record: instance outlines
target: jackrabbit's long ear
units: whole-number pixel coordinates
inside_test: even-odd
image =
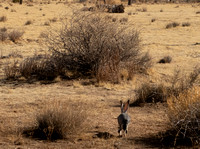
[[[120,99],[120,101],[121,113],[123,113],[124,109],[123,103]]]
[[[129,105],[130,100],[129,100],[125,103],[124,108],[124,112],[127,112]]]

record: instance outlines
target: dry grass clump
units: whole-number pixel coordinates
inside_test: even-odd
[[[166,102],[167,97],[168,97],[167,93],[167,89],[164,85],[160,84],[159,85],[155,84],[146,83],[144,84],[140,87],[140,88],[136,90],[136,98],[134,102],[129,105],[132,106],[140,106],[145,103],[153,103],[162,102]]]
[[[106,17],[99,14],[93,14],[85,15],[75,14],[73,18],[72,23],[63,27],[59,34],[58,33],[50,34],[47,38],[47,42],[52,53],[66,70],[75,77],[84,77],[95,78],[99,81],[105,81],[118,82],[120,74],[119,75],[120,69],[125,68],[131,71],[136,72],[128,68],[129,64],[133,64],[132,68],[137,68],[138,70],[148,68],[143,66],[149,66],[150,59],[146,53],[146,55],[141,53],[140,41],[139,34],[133,27],[129,28],[124,26],[120,27],[120,23],[115,23],[111,21],[107,21]]]
[[[56,62],[53,57],[52,57],[48,55],[35,55],[35,56],[27,58],[20,64],[19,72],[20,70],[21,75],[27,79],[47,80],[54,80],[59,74],[59,67],[58,67]]]
[[[59,139],[64,139],[68,138],[72,135],[79,134],[85,129],[84,123],[87,119],[87,115],[86,111],[82,108],[81,104],[77,104],[73,106],[68,105],[64,107],[65,106],[60,104],[58,105],[54,103],[53,102],[54,106],[52,108],[51,105],[47,105],[51,106],[43,111],[36,116],[36,126],[30,129],[26,129],[23,133],[28,136],[31,137],[43,140],[47,140],[51,141]]]
[[[176,22],[171,22],[173,23],[170,23],[166,25],[166,29],[173,28],[174,28],[180,25],[180,24]]]
[[[191,25],[189,22],[183,22],[182,25],[183,27],[187,27]]]
[[[24,32],[22,31],[13,30],[13,31],[8,34],[9,39],[14,42],[15,42],[21,38],[23,36]]]
[[[0,22],[6,22],[7,21],[7,17],[5,16],[1,16],[0,18]]]
[[[193,88],[185,91],[179,94],[179,96],[172,96],[167,100],[168,104],[168,110],[169,108],[168,114],[171,124],[172,137],[174,137],[174,145],[178,144],[181,142],[193,145],[199,145],[200,143],[200,89],[199,87],[197,88]]]

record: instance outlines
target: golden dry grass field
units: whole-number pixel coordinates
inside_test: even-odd
[[[23,149],[33,149],[37,148],[41,149],[82,148],[95,148],[99,149],[108,148],[160,148],[159,144],[152,145],[148,139],[144,139],[156,134],[167,129],[168,125],[167,106],[161,103],[155,104],[148,104],[142,107],[130,107],[128,112],[131,118],[128,134],[126,138],[118,138],[118,130],[117,117],[120,113],[119,101],[129,99],[134,100],[135,90],[142,84],[148,81],[152,83],[167,82],[173,74],[176,69],[182,70],[186,73],[192,71],[195,66],[199,65],[200,59],[200,14],[196,13],[200,11],[200,4],[135,4],[125,7],[125,13],[117,14],[101,12],[104,15],[109,15],[119,20],[124,17],[128,19],[123,25],[132,26],[140,31],[140,36],[142,40],[142,46],[144,51],[148,51],[153,60],[153,67],[148,71],[148,75],[138,75],[134,76],[133,80],[114,85],[107,83],[102,83],[98,85],[92,85],[88,84],[87,80],[65,81],[60,81],[58,78],[54,83],[48,84],[44,84],[37,82],[31,84],[24,82],[4,82],[4,67],[10,62],[16,60],[21,60],[27,57],[35,54],[46,53],[48,50],[41,35],[45,31],[61,27],[63,17],[71,18],[73,11],[80,11],[80,13],[86,13],[80,10],[84,7],[82,3],[77,3],[57,1],[47,2],[37,1],[23,4],[23,5],[6,1],[0,1],[0,16],[6,16],[7,20],[0,22],[0,28],[6,27],[8,31],[17,30],[25,32],[22,38],[15,43],[8,40],[0,43],[0,81],[0,149],[14,148]],[[79,102],[84,106],[88,113],[86,129],[81,134],[75,135],[68,139],[51,142],[27,138],[20,133],[20,129],[34,125],[36,115],[48,107],[55,106],[53,103],[57,101],[62,102],[64,108],[64,104],[72,105]],[[99,132],[107,132],[114,135],[114,137],[107,139],[92,137]],[[156,63],[165,56],[172,56],[172,62],[168,64]],[[176,27],[166,29],[166,25],[175,22],[181,24]],[[189,27],[181,25],[186,22],[190,23]],[[25,25],[26,21],[31,21],[30,25]],[[87,7],[93,4],[86,3]],[[147,9],[143,12],[139,10]]]

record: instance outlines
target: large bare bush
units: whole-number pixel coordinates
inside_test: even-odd
[[[74,14],[70,24],[69,23],[63,26],[63,28],[58,32],[49,34],[46,39],[47,39],[48,45],[53,54],[62,66],[69,71],[76,77],[95,77],[99,81],[106,81],[119,82],[119,73],[121,68],[126,68],[130,72],[135,73],[140,72],[137,70],[143,70],[143,72],[150,67],[150,58],[148,54],[142,54],[141,50],[139,33],[133,26],[129,27],[121,25],[118,23],[110,21],[105,17],[98,14],[90,14],[84,15],[78,14]]]

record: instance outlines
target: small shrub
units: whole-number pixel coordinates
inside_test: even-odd
[[[5,16],[1,16],[0,18],[0,22],[6,22],[7,21],[7,17]]]
[[[132,12],[129,12],[128,15],[132,15]]]
[[[122,18],[119,20],[121,24],[122,23],[128,22],[128,18],[122,17],[124,18]]]
[[[168,56],[166,56],[160,60],[159,61],[158,63],[170,63],[172,61],[172,57]]]
[[[29,20],[25,23],[25,25],[29,25],[33,23],[33,21]]]
[[[156,20],[154,17],[152,20],[151,18],[151,22],[155,22]]]
[[[23,36],[24,32],[22,31],[13,30],[13,31],[8,34],[9,39],[14,42],[15,42],[21,38]]]
[[[28,79],[32,79],[34,78],[40,80],[50,80],[50,81],[55,79],[59,74],[59,68],[56,63],[56,62],[53,57],[46,55],[35,55],[35,56],[25,59],[20,65],[20,69],[19,69],[22,76]]]
[[[174,28],[180,25],[179,23],[175,22],[171,23],[170,23],[166,25],[166,29],[173,28]]]
[[[0,32],[7,32],[7,28],[3,27],[4,28],[0,28]]]
[[[14,61],[13,63],[9,64],[8,63],[4,69],[4,72],[6,79],[10,80],[13,79],[17,79],[20,75],[19,70],[18,61]]]
[[[112,18],[112,22],[116,22],[117,20],[117,18]]]
[[[85,128],[84,127],[84,123],[87,118],[87,115],[80,105],[76,104],[76,108],[75,106],[72,107],[68,106],[64,108],[63,109],[63,105],[55,106],[52,108],[48,108],[36,116],[36,126],[29,130],[25,130],[23,133],[27,135],[32,137],[37,138],[44,140],[48,140],[51,141],[59,139],[65,139],[71,135],[78,134],[82,132]]]
[[[171,135],[174,139],[174,145],[175,145],[180,142],[186,143],[192,145],[192,146],[200,144],[200,93],[199,95],[200,89],[198,88],[194,88],[187,90],[179,94],[179,96],[172,96],[167,100],[168,102],[168,110],[169,108],[168,115],[171,126]]]
[[[167,93],[167,88],[161,84],[159,85],[152,85],[148,83],[144,83],[146,84],[143,84],[140,88],[136,90],[136,98],[134,102],[129,105],[132,106],[138,106],[144,103],[153,103],[162,102],[166,102],[168,96]]]
[[[182,25],[183,27],[187,27],[191,25],[189,22],[183,22]]]
[[[160,9],[160,12],[163,12],[163,9]]]

